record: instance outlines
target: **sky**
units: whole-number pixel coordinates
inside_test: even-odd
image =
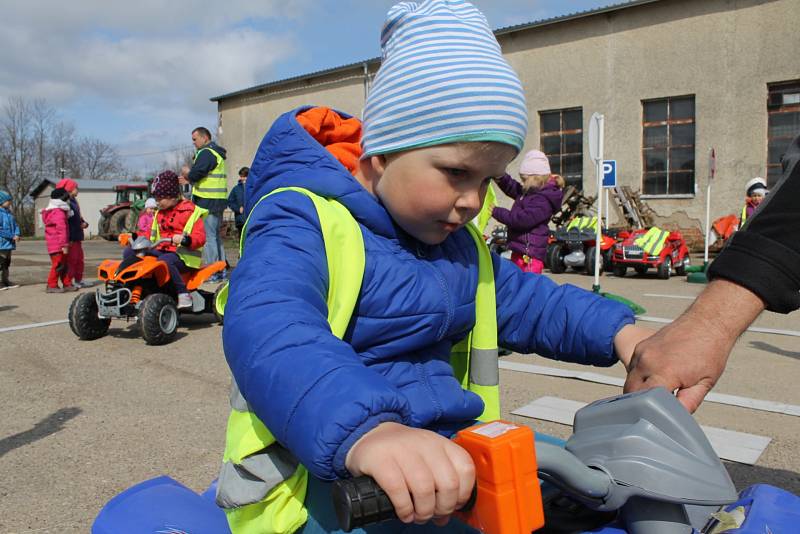
[[[71,2],[60,0],[0,0],[4,21],[0,39],[0,106],[12,97],[45,98],[63,118],[74,123],[79,134],[94,137],[114,146],[131,172],[143,172],[173,158],[176,150],[189,150],[191,129],[201,124],[216,132],[216,104],[208,99],[252,86],[380,56],[379,34],[386,12],[395,0],[229,0],[221,2],[174,0],[79,0]],[[473,0],[495,29],[591,9],[614,3],[620,0]]]

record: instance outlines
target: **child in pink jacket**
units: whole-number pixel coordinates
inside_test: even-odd
[[[49,205],[40,212],[45,228],[45,238],[47,249],[51,259],[51,269],[48,277],[46,293],[61,293],[67,291],[74,291],[78,288],[73,286],[67,268],[67,256],[69,249],[69,232],[67,220],[71,213],[69,202],[69,195],[64,188],[57,188],[52,191]],[[62,287],[58,287],[60,278]]]
[[[157,206],[157,201],[153,198],[148,198],[145,203],[145,207],[139,217],[137,227],[138,236],[149,237],[152,229],[152,224]]]

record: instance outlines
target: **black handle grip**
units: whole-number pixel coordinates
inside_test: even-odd
[[[396,517],[393,505],[386,494],[371,477],[362,476],[351,479],[344,479],[335,481],[332,487],[332,495],[334,507],[340,527],[343,531],[348,532],[357,528],[391,519]]]
[[[349,532],[353,529],[396,518],[394,507],[386,494],[370,476],[362,476],[351,479],[345,479],[334,481],[332,488],[332,495],[334,507],[340,527],[344,532]],[[477,495],[477,485],[472,491],[470,498],[459,511],[468,511],[474,506]]]

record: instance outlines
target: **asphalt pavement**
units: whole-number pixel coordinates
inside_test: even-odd
[[[78,341],[66,323],[7,331],[2,329],[66,319],[69,305],[76,294],[45,294],[44,286],[49,261],[42,241],[25,241],[12,258],[12,279],[23,284],[21,288],[0,292],[0,398],[6,415],[0,420],[0,533],[86,533],[102,505],[128,486],[166,473],[194,490],[204,490],[217,473],[223,448],[230,378],[221,348],[221,328],[211,316],[182,317],[177,341],[162,347],[146,346],[133,323],[114,322],[107,337],[94,341]],[[740,489],[756,482],[767,482],[800,494],[800,417],[705,402],[695,416],[701,424],[771,437],[772,441],[755,466],[726,463],[735,483]],[[799,405],[800,337],[747,332],[740,338],[716,392]],[[544,395],[586,402],[620,393],[619,387],[502,370],[501,381],[504,417],[556,436],[568,437],[569,426],[511,416],[508,412]],[[608,275],[601,279],[602,290],[632,299],[647,309],[647,316],[675,318],[703,288],[676,277],[665,282],[652,276],[618,278]],[[95,279],[96,263],[107,257],[119,257],[117,244],[92,240],[86,243],[87,279]],[[773,329],[800,330],[800,313],[784,316],[765,312],[755,325]],[[580,367],[516,353],[509,360],[570,369]],[[582,274],[568,273],[553,277],[556,281],[591,288],[592,278]],[[621,378],[624,372],[620,366],[589,370]],[[642,323],[657,329],[662,324]]]

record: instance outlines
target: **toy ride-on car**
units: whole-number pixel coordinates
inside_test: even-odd
[[[555,230],[550,238],[545,257],[545,266],[554,274],[561,274],[569,267],[576,271],[583,271],[587,274],[594,274],[596,248],[596,217],[577,217],[566,226]],[[601,255],[600,267],[601,273],[609,263],[611,251],[616,241],[613,237],[601,232],[601,241],[600,245]]]
[[[138,322],[140,333],[148,345],[160,345],[168,343],[174,339],[177,333],[179,314],[186,313],[196,314],[213,313],[221,323],[222,319],[215,310],[216,294],[222,289],[222,284],[214,293],[200,289],[200,285],[212,275],[223,270],[226,266],[224,261],[216,262],[202,268],[183,273],[182,276],[192,300],[192,306],[184,309],[177,309],[177,295],[171,282],[169,269],[166,263],[146,253],[157,245],[170,239],[163,239],[155,243],[144,237],[137,237],[131,247],[137,254],[123,260],[104,260],[98,268],[98,279],[104,282],[104,286],[93,293],[79,294],[72,303],[69,310],[69,322],[71,329],[81,340],[93,340],[103,337],[108,331],[112,319],[132,319]],[[119,241],[124,247],[129,242],[130,234],[123,234]]]
[[[655,269],[659,279],[669,279],[673,269],[680,276],[685,275],[690,260],[688,247],[681,233],[661,229],[656,226],[647,230],[643,229],[620,233],[621,241],[613,247],[612,268],[614,275],[623,278],[630,266],[639,274],[644,274],[651,268]]]

